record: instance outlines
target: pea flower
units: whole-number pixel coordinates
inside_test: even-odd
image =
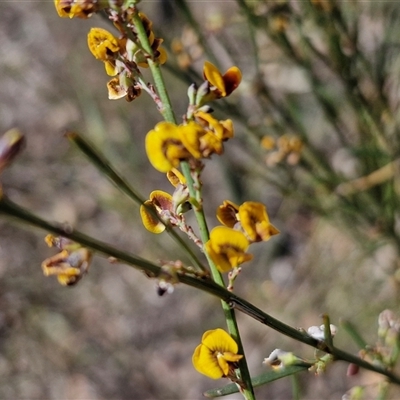
[[[88,271],[92,257],[92,253],[81,245],[63,237],[56,237],[49,235],[44,239],[50,248],[54,246],[61,250],[61,252],[47,259],[42,262],[42,269],[45,276],[56,275],[59,283],[64,286],[68,286],[75,285]]]
[[[197,126],[192,125],[186,126],[178,126],[169,122],[159,122],[147,135],[145,141],[146,152],[149,159],[154,168],[161,172],[167,172],[179,166],[179,162],[192,156],[199,159],[201,155],[196,147],[195,140],[193,137],[197,137]],[[181,139],[184,138],[185,142],[189,149],[186,148]]]
[[[234,376],[234,370],[237,365],[237,363],[244,355],[238,355],[238,345],[230,335],[225,331],[220,329],[206,331],[202,337],[201,344],[196,347],[192,359],[193,364],[196,370],[201,373],[212,379],[218,379],[224,377]]]
[[[242,227],[247,236],[251,242],[268,241],[270,237],[279,233],[279,230],[275,226],[270,223],[266,208],[263,204],[256,202],[250,202],[250,201],[242,204],[239,208],[239,219]]]
[[[238,67],[234,66],[230,68],[222,75],[218,68],[210,62],[206,61],[203,69],[203,73],[205,80],[209,82],[211,91],[214,94],[215,98],[225,97],[231,94],[239,85],[241,81],[242,77],[241,71]]]
[[[204,128],[201,125],[194,121],[190,121],[190,122],[183,126],[180,132],[181,136],[181,140],[183,144],[193,157],[197,159],[210,157],[214,153],[218,154],[222,154],[223,150],[223,145],[222,140],[217,137],[212,131]]]
[[[88,36],[88,46],[91,52],[95,58],[105,62],[109,61],[110,59],[114,57],[114,54],[118,52],[120,48],[117,38],[113,36],[110,32],[102,28],[94,27],[89,31]]]
[[[108,1],[106,0],[54,0],[55,7],[59,16],[72,18],[76,17],[86,19],[90,17],[93,13],[98,11],[109,6]]]
[[[250,260],[254,257],[246,252],[250,243],[242,232],[223,226],[217,226],[210,233],[210,240],[205,243],[205,250],[213,261],[220,272],[227,272],[245,262]]]
[[[151,192],[149,200],[146,200],[140,208],[140,213],[142,220],[143,224],[147,230],[153,233],[157,234],[161,233],[166,229],[166,225],[169,221],[168,215],[172,212],[173,205],[172,196],[166,192],[159,190]],[[157,218],[156,214],[157,215],[161,218]]]
[[[256,202],[245,202],[239,206],[232,202],[226,200],[217,210],[217,218],[225,226],[243,231],[249,241],[252,242],[266,241],[270,239],[270,237],[279,233],[279,231],[275,226],[270,223],[266,208],[262,203]]]

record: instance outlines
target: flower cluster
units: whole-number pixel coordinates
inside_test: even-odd
[[[223,142],[232,137],[233,137],[233,125],[231,120],[218,121],[210,114],[199,110],[194,115],[194,119],[186,123],[179,125],[168,122],[160,122],[146,135],[146,150],[149,160],[155,169],[161,172],[167,172],[179,166],[180,162],[185,160],[207,158],[214,154],[222,154],[223,150]]]
[[[59,283],[64,286],[68,286],[75,285],[88,271],[92,257],[92,253],[81,245],[63,237],[55,237],[51,235],[47,235],[45,240],[49,247],[57,247],[61,252],[47,259],[42,262],[42,269],[45,276],[56,275]]]
[[[243,263],[252,259],[252,255],[245,252],[251,243],[269,240],[271,236],[278,234],[279,230],[275,226],[270,223],[265,205],[257,202],[246,202],[239,206],[230,201],[226,200],[217,210],[217,218],[224,226],[215,227],[210,234],[210,240],[205,244],[205,248],[208,254],[221,272],[227,272]]]
[[[119,39],[105,29],[96,27],[91,29],[88,35],[88,47],[95,58],[104,62],[107,75],[114,77],[107,84],[109,99],[117,99],[124,98],[130,102],[140,95],[143,86],[140,82],[141,75],[139,67],[148,67],[149,59],[160,64],[164,64],[167,58],[166,51],[160,46],[164,39],[155,37],[152,27],[152,23],[144,13],[137,13],[151,49],[150,54],[144,50],[143,46],[138,39],[136,28],[132,17],[137,11],[126,11],[123,4],[114,3],[112,8],[107,0],[55,0],[55,7],[60,17],[79,18],[89,18],[92,14],[105,9],[119,32]]]
[[[130,102],[140,95],[142,86],[139,82],[140,72],[138,67],[148,67],[148,59],[151,58],[156,62],[163,64],[166,60],[166,51],[161,47],[162,39],[156,38],[151,28],[153,23],[142,13],[138,13],[139,17],[145,29],[153,53],[152,55],[146,54],[140,44],[125,36],[123,23],[117,20],[114,24],[119,30],[122,36],[118,39],[105,29],[99,28],[92,28],[88,35],[88,47],[95,58],[104,62],[107,75],[114,77],[107,84],[109,99],[115,99],[124,98]]]

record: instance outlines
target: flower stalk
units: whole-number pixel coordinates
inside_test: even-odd
[[[162,104],[160,111],[164,118],[167,122],[176,123],[176,119],[159,65],[150,58],[148,62],[154,80],[154,84],[159,94]],[[240,353],[244,355],[244,351],[234,311],[230,308],[226,302],[222,301],[222,306],[226,320],[229,333],[231,334],[238,344]],[[250,400],[255,399],[254,392],[251,381],[250,375],[245,357],[239,361],[240,374],[243,381],[242,393],[245,399]],[[151,47],[142,22],[136,9],[133,14],[133,21],[136,27],[139,40],[145,50],[151,55]],[[194,206],[194,210],[195,216],[199,227],[201,240],[205,243],[209,240],[209,232],[204,213],[201,207]],[[190,197],[194,199],[201,198],[201,193],[197,192],[194,186],[194,182],[188,162],[182,161],[180,165],[189,190]],[[219,285],[223,287],[225,284],[221,274],[217,269],[215,265],[207,254],[206,255],[214,281]]]

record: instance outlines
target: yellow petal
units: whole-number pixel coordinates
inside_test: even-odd
[[[198,159],[201,158],[202,155],[200,151],[200,138],[204,133],[203,127],[192,121],[185,125],[179,126],[179,136],[182,143],[192,156]]]
[[[149,159],[154,168],[161,172],[165,173],[179,166],[180,160],[188,156],[188,152],[184,148],[180,140],[179,132],[178,128],[175,124],[167,122],[159,122],[153,131],[148,132],[145,141],[146,152]]]
[[[199,373],[203,374],[212,379],[218,379],[224,377],[224,372],[220,367],[218,363],[217,359],[213,354],[207,347],[201,344],[197,346],[192,357],[192,362],[195,368]]]
[[[140,208],[140,213],[144,227],[149,231],[156,234],[162,233],[165,229],[165,225],[153,215],[153,213],[147,208],[151,207],[154,211],[154,213],[156,213],[156,209],[152,202],[148,199]]]
[[[218,138],[215,134],[210,131],[207,131],[200,139],[200,146],[202,157],[206,158],[212,155],[213,154],[218,154],[218,155],[222,154],[224,149],[222,140]]]
[[[168,193],[161,190],[156,190],[150,193],[149,199],[156,208],[158,211],[162,211],[167,210],[171,211],[173,202],[172,196]]]
[[[230,364],[234,363],[240,360],[244,356],[235,354],[228,352],[224,352],[226,353],[220,353],[217,355],[217,359],[218,363],[224,374],[226,377],[229,373],[230,368]]]
[[[164,65],[167,60],[167,54],[166,50],[162,47],[159,47],[157,50],[159,54],[158,55],[156,58],[156,60],[159,64]]]
[[[210,240],[205,245],[205,249],[217,267],[222,272],[226,272],[233,268],[237,267],[241,264],[252,259],[252,255],[245,252],[249,246],[249,242],[246,237],[242,232],[224,226],[220,226],[213,229],[210,234]]]
[[[119,77],[116,77],[112,79],[107,83],[108,94],[108,98],[112,100],[116,100],[124,97],[127,95],[127,91],[120,83]]]
[[[206,331],[203,335],[201,340],[202,344],[206,346],[210,351],[215,352],[223,353],[228,352],[235,354],[237,354],[238,350],[238,345],[234,340],[227,332],[222,329],[218,328],[218,329]]]
[[[250,261],[253,259],[253,255],[248,253],[245,253],[234,248],[228,248],[225,253],[228,260],[232,267],[235,268],[244,263],[245,262]]]
[[[111,33],[104,29],[95,27],[90,30],[88,34],[88,46],[90,50],[94,57],[103,61],[107,61],[113,53],[118,52],[119,48],[118,40],[114,37]]]
[[[167,172],[167,178],[174,187],[176,187],[180,184],[184,185],[186,184],[186,180],[184,176],[178,169],[174,168],[172,170]]]
[[[216,66],[211,63],[207,61],[205,61],[203,72],[205,79],[213,86],[217,88],[220,92],[222,97],[226,96],[225,84],[222,75]]]
[[[223,226],[218,226],[213,229],[210,234],[210,239],[213,245],[214,250],[217,251],[223,250],[224,248],[229,247],[236,249],[238,251],[246,251],[249,245],[249,243],[247,239],[243,233],[233,229]]]
[[[54,0],[55,7],[57,12],[60,17],[68,17],[69,15],[65,10],[65,8],[64,1],[60,0]]]
[[[271,236],[279,233],[279,230],[270,223],[266,208],[263,204],[256,202],[244,202],[239,208],[239,218],[243,229],[246,233],[250,240],[254,242],[261,241],[265,241],[269,240]]]
[[[227,376],[229,373],[229,364],[225,358],[224,358],[222,354],[218,354],[217,357],[217,361],[219,366],[223,372],[224,376]]]
[[[209,239],[208,243],[207,241],[204,246],[205,250],[216,266],[218,270],[222,273],[224,273],[228,272],[233,268],[225,254],[220,254],[213,250],[212,243]]]
[[[226,140],[232,138],[234,135],[234,129],[232,120],[228,119],[226,120],[220,121],[220,122],[224,129],[223,130],[222,140]]]
[[[117,66],[116,68],[115,62],[113,62],[108,60],[106,61],[105,62],[105,68],[107,75],[112,76],[113,76],[117,75],[118,71]]]
[[[223,358],[229,362],[236,362],[243,358],[243,355],[234,354],[230,352],[226,352],[224,353],[223,354]]]

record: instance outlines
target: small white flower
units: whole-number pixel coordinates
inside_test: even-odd
[[[320,340],[325,340],[324,325],[320,325],[319,327],[317,326],[312,326],[308,328],[307,333],[312,337],[315,339]],[[333,337],[335,336],[337,332],[337,328],[335,325],[331,324],[330,325],[331,336]]]

